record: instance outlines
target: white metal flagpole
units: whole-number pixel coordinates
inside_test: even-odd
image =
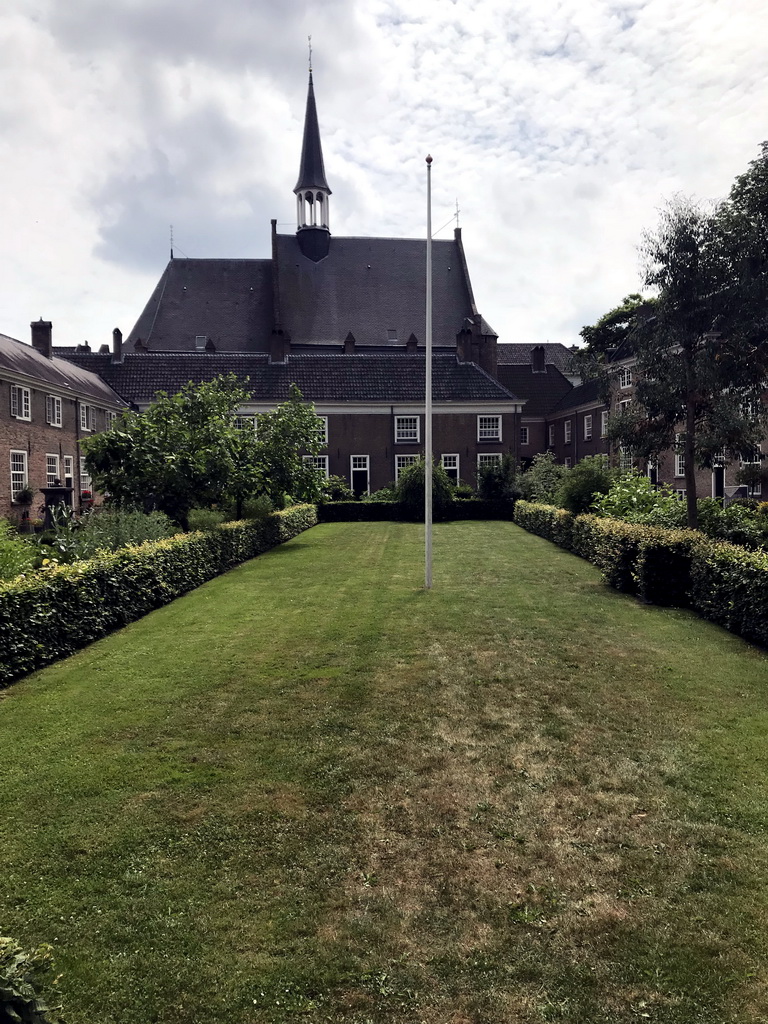
[[[427,234],[426,257],[426,307],[425,400],[425,589],[431,589],[432,585],[432,482],[433,455],[432,424],[432,236],[431,213],[431,172],[432,158],[429,154],[426,159],[427,169]]]

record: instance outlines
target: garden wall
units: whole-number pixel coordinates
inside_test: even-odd
[[[318,522],[315,506],[305,505],[274,513],[262,520],[223,524],[207,533],[195,532],[106,553],[86,561],[39,570],[0,585],[0,686],[62,657],[165,604],[240,563],[254,557],[298,535]]]

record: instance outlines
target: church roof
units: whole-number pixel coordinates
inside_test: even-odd
[[[254,353],[127,353],[122,363],[113,363],[109,354],[85,353],[69,350],[67,357],[75,364],[98,373],[126,400],[140,404],[148,403],[159,389],[174,394],[190,381],[198,383],[232,372],[242,379],[248,377],[252,401],[270,403],[287,400],[292,382],[299,387],[305,399],[313,402],[424,403],[425,363],[423,354],[389,353],[365,354],[291,354],[285,363],[271,363],[267,355]],[[462,402],[508,403],[517,400],[510,392],[474,363],[460,363],[454,355],[435,355],[433,363],[433,399],[435,403]]]
[[[152,349],[162,351],[181,351],[194,350],[196,336],[207,336],[217,348],[238,351],[266,351],[273,323],[272,300],[272,261],[268,259],[172,259],[168,264],[146,306],[126,340],[128,346],[140,340]]]
[[[295,235],[277,235],[278,283],[281,326],[287,331],[293,344],[302,346],[340,344],[350,331],[358,346],[403,346],[412,332],[421,346],[425,343],[426,291],[426,241],[421,239],[346,237],[331,236],[329,255],[316,263],[302,255]],[[473,317],[472,303],[464,278],[458,241],[454,239],[433,241],[433,341],[436,347],[455,347],[457,334],[467,317]]]
[[[328,186],[325,173],[313,84],[312,74],[310,70],[299,177],[294,191],[305,189],[322,189],[331,195],[331,191]]]

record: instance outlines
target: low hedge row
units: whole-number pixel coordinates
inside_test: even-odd
[[[322,503],[318,508],[319,521],[324,522],[347,522],[400,521],[406,519],[407,515],[400,504],[396,502],[372,501],[339,501]],[[511,519],[514,508],[514,502],[500,499],[455,499],[443,516],[443,520],[466,520]]]
[[[577,516],[554,506],[518,501],[513,520],[523,528],[562,546],[595,564],[608,584],[621,591],[632,593],[651,603],[668,606],[691,607],[704,617],[761,644],[768,645],[768,553],[748,551],[732,544],[715,543],[696,531],[649,527],[587,514]]]
[[[316,508],[310,504],[273,513],[264,520],[223,524],[206,533],[194,532],[101,554],[91,560],[39,570],[0,585],[0,687],[83,646],[169,602],[240,563],[292,538],[317,523]]]

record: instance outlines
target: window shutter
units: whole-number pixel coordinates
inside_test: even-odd
[[[12,416],[18,416],[18,388],[12,385],[10,392],[10,411]]]

